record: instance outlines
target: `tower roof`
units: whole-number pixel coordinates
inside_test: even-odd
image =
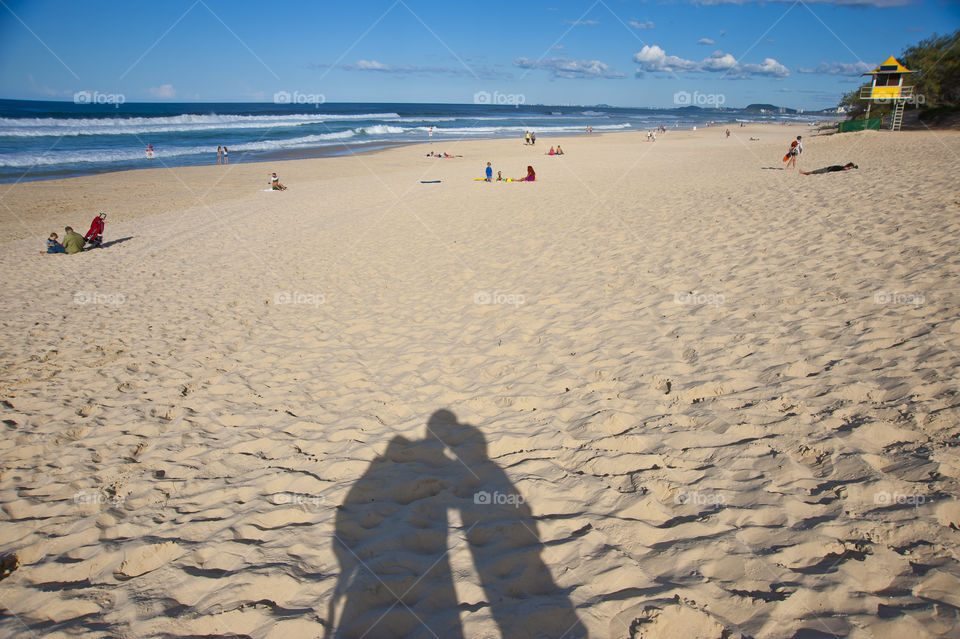
[[[897,60],[892,56],[872,71],[860,75],[871,75],[893,73],[915,73],[915,71],[910,70],[905,67]]]

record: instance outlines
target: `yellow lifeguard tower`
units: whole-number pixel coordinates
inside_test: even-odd
[[[907,69],[892,56],[874,70],[861,75],[873,76],[872,86],[861,88],[860,99],[869,100],[867,109],[866,118],[869,119],[870,108],[873,100],[886,102],[893,101],[895,106],[890,130],[896,131],[900,129],[904,108],[906,101],[914,97],[914,86],[903,86],[904,76],[916,72]]]

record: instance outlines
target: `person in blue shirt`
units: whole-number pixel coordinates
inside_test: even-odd
[[[492,181],[492,176],[493,172],[492,169],[491,162],[487,162],[487,164],[485,172],[486,178],[485,176],[485,181],[490,182]]]
[[[63,246],[59,242],[57,233],[53,232],[55,233],[51,233],[46,243],[46,253],[49,254],[65,253],[66,252]]]

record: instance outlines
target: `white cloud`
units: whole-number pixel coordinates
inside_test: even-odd
[[[631,26],[637,29],[654,29],[654,23],[648,20],[648,21],[642,23],[636,20],[632,20],[627,23]]]
[[[709,38],[702,38],[696,42],[698,43],[696,44],[703,45],[714,45],[715,41]]]
[[[767,58],[760,64],[741,64],[730,54],[718,50],[700,62],[684,59],[677,56],[667,55],[663,49],[656,45],[645,45],[632,59],[641,65],[636,74],[641,75],[646,72],[666,71],[671,72],[719,72],[730,78],[743,78],[755,75],[774,77],[787,77],[791,74],[786,67],[772,58]]]
[[[683,59],[676,56],[668,56],[663,49],[656,45],[645,45],[639,52],[634,55],[634,61],[641,64],[642,71],[693,71],[697,70],[698,64],[693,61]]]
[[[469,75],[484,78],[502,77],[511,75],[482,66],[471,65],[469,68],[465,66],[455,67],[410,65],[397,65],[387,64],[374,60],[358,60],[357,62],[337,65],[336,68],[345,71],[363,71],[403,76],[412,74]],[[307,68],[318,69],[333,68],[330,63],[310,63]]]
[[[849,76],[854,77],[873,70],[874,66],[864,62],[850,63],[833,62],[829,63],[824,62],[814,69],[804,68],[798,68],[797,72],[804,73],[834,75]]]
[[[571,60],[563,58],[552,58],[540,60],[535,60],[528,58],[520,57],[513,61],[514,66],[525,69],[537,69],[551,71],[554,77],[569,79],[600,78],[619,79],[627,76],[614,70],[606,64],[597,60]]]
[[[158,87],[153,87],[148,89],[148,93],[153,97],[161,99],[170,99],[176,97],[176,92],[172,84],[164,84]]]
[[[743,73],[747,75],[760,75],[774,77],[788,77],[790,74],[789,70],[783,65],[771,58],[767,58],[760,64],[744,64],[741,68]]]
[[[736,69],[738,65],[736,58],[730,54],[717,50],[712,55],[701,62],[701,68],[706,71],[723,72],[731,71]]]

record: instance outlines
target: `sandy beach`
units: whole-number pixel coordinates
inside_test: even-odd
[[[0,582],[0,637],[495,638],[934,638],[960,633],[960,426],[958,422],[960,227],[960,131],[871,131],[826,136],[809,126],[773,124],[667,132],[651,143],[643,132],[519,140],[472,140],[401,147],[354,156],[128,172],[0,186],[3,285],[0,342],[0,555],[19,566]],[[98,210],[108,213],[104,248],[70,256],[41,254],[46,235],[69,224],[83,234]],[[783,169],[782,156],[797,134],[804,138],[803,170],[855,161],[856,171],[808,176]],[[478,182],[488,161],[507,178],[536,169],[536,183]],[[290,189],[264,193],[272,170]],[[463,157],[427,159],[429,149]],[[543,155],[559,141],[564,157]]]

